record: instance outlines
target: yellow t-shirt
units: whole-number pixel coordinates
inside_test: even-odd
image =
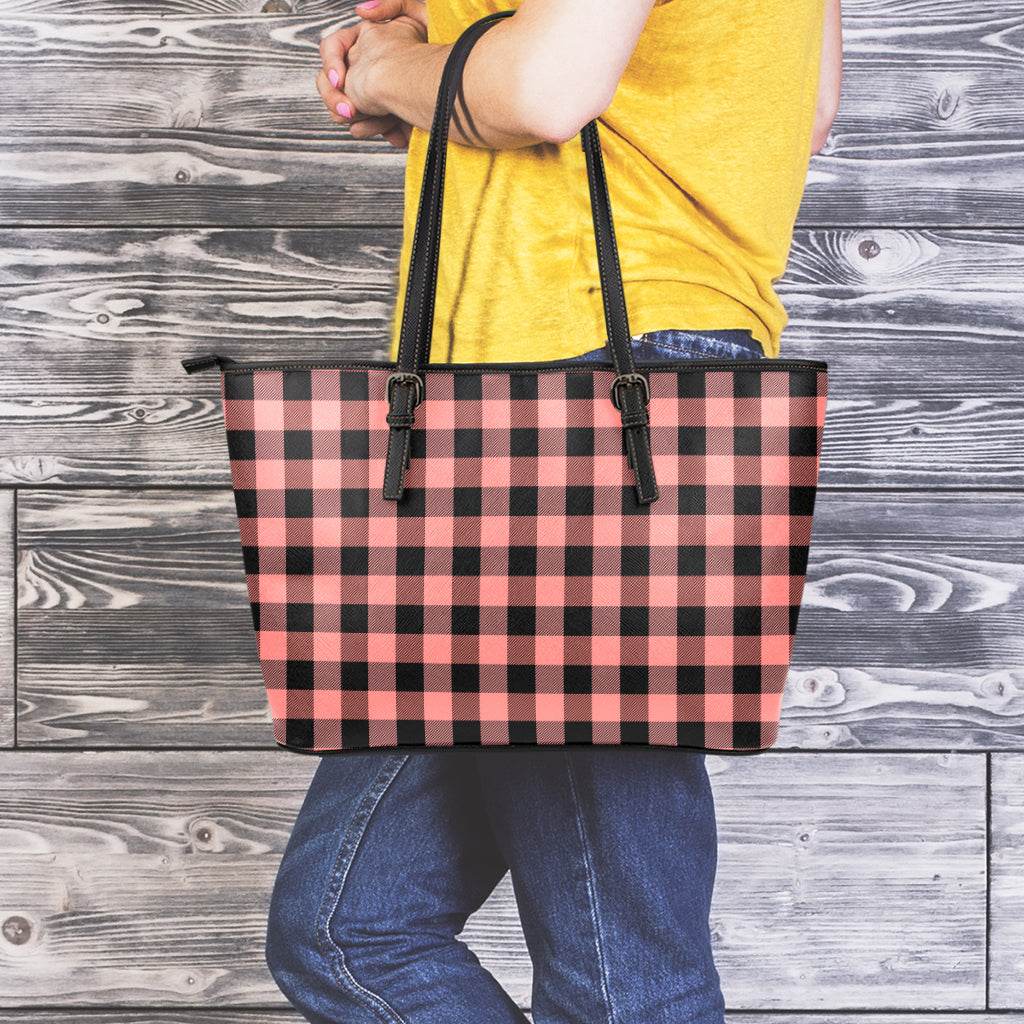
[[[632,335],[669,328],[749,330],[771,358],[777,356],[786,314],[772,286],[783,273],[807,171],[816,99],[825,0],[763,0],[731,3],[720,0],[667,0],[654,8],[599,128]],[[584,157],[578,136],[564,145],[546,144],[501,152],[449,144],[440,261],[431,358],[435,362],[517,362],[569,358],[603,345],[606,335]],[[397,304],[392,322],[392,352],[395,356],[428,134],[416,128],[410,141],[405,188],[405,218]],[[518,5],[507,0],[430,0],[429,41],[447,45],[482,15]]]

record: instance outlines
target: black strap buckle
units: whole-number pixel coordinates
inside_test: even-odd
[[[417,407],[423,400],[425,385],[423,380],[417,373],[403,372],[397,372],[390,375],[386,381],[386,398],[389,404],[392,400],[392,393],[394,385],[405,386],[414,386],[414,397],[413,408]]]
[[[648,405],[650,401],[650,392],[648,380],[643,374],[633,372],[619,375],[613,381],[611,387],[611,398],[615,408],[621,411],[622,407],[618,395],[618,388],[626,386],[640,385],[643,389],[644,398],[643,405]]]

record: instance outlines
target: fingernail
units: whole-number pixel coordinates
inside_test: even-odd
[[[357,5],[357,7],[365,10],[369,10],[375,8],[379,6],[380,0],[366,0],[366,2]]]
[[[328,72],[328,78],[333,88],[337,88],[340,80],[340,77],[337,71],[332,68]]]
[[[345,118],[352,118],[352,109],[349,104],[343,102],[339,102],[336,107],[336,110],[339,115]]]

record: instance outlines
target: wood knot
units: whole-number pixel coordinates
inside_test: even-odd
[[[944,121],[950,119],[956,111],[959,105],[959,96],[955,93],[951,93],[948,89],[944,89],[937,98],[936,107],[937,116]]]
[[[263,13],[275,13],[290,14],[294,12],[293,7],[284,0],[268,0],[261,9]]]
[[[20,946],[29,942],[33,933],[32,923],[24,917],[17,915],[12,915],[5,920],[2,925],[2,933],[5,940],[14,946]]]
[[[193,822],[188,829],[193,846],[198,850],[206,852],[219,852],[223,851],[223,845],[220,841],[217,824],[209,819],[200,819]]]
[[[866,260],[870,260],[878,256],[881,252],[881,248],[877,242],[873,239],[866,239],[861,241],[858,247],[858,252],[861,257]]]

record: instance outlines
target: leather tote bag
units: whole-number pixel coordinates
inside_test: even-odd
[[[756,753],[774,744],[804,585],[826,405],[827,364],[793,359],[634,361],[596,120],[582,130],[607,328],[607,361],[468,365],[430,362],[448,127],[466,56],[476,39],[508,11],[488,16],[467,29],[451,51],[439,90],[415,231],[397,363],[288,361],[254,365],[212,355],[183,361],[188,372],[219,367],[230,466],[258,650],[278,744],[297,751],[586,745],[657,746],[729,753]]]

